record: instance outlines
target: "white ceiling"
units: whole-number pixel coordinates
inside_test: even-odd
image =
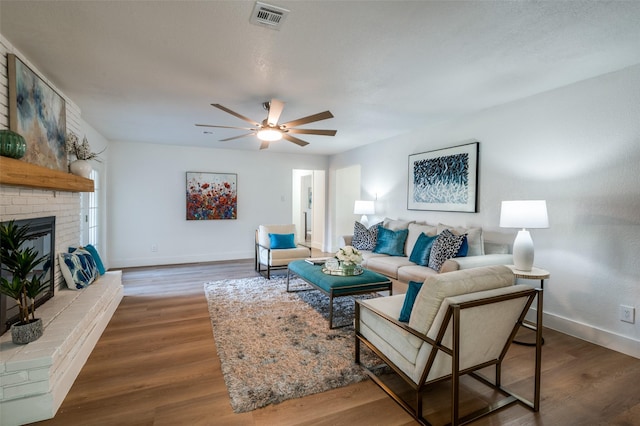
[[[245,127],[246,123],[209,105],[216,102],[260,122],[266,115],[261,104],[273,97],[287,102],[281,122],[330,109],[335,118],[303,127],[339,130],[335,137],[299,135],[311,144],[303,148],[285,141],[272,144],[271,151],[299,153],[331,154],[413,131],[431,123],[494,106],[640,63],[640,1],[540,1],[265,1],[291,10],[280,31],[249,23],[254,1],[0,1],[0,33],[81,108],[83,118],[109,140],[129,141],[256,150],[260,144],[254,136],[221,143],[218,139],[243,134],[242,130],[223,130],[209,136],[193,124],[202,123]]]

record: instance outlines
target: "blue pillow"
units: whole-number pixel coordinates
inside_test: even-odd
[[[437,235],[435,236],[429,236],[423,233],[421,233],[416,242],[412,250],[409,260],[414,263],[423,266],[428,266],[429,257],[433,243],[437,239]]]
[[[413,306],[418,293],[423,283],[422,282],[410,281],[408,285],[408,289],[406,293],[402,309],[400,314],[399,321],[404,322],[409,322],[410,317]]]
[[[289,234],[275,234],[269,233],[270,245],[270,249],[288,249],[296,247],[293,233]]]
[[[92,256],[95,262],[98,269],[100,275],[104,275],[106,271],[103,263],[99,254],[97,250],[93,245],[89,244],[85,246],[84,245],[84,249],[89,252]]]
[[[377,242],[373,251],[374,253],[387,254],[391,256],[404,256],[404,246],[408,233],[408,229],[394,231],[387,229],[380,225],[379,225]]]
[[[467,234],[464,234],[462,244],[455,257],[465,257],[467,256],[469,247],[468,242]]]
[[[91,254],[87,251],[83,249],[78,249],[70,253],[60,253],[60,267],[62,274],[69,289],[78,290],[85,288],[95,281],[99,274],[96,264]]]

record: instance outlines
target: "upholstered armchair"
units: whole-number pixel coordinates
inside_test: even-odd
[[[489,266],[435,275],[428,278],[422,283],[410,283],[407,294],[357,301],[355,322],[356,332],[355,361],[360,364],[361,344],[367,345],[395,374],[375,374],[376,365],[364,367],[372,380],[376,383],[421,424],[429,424],[423,415],[423,400],[428,403],[428,397],[424,397],[425,391],[442,381],[450,381],[451,424],[456,425],[468,423],[497,409],[518,402],[535,411],[539,411],[542,331],[542,290],[523,285],[515,285],[512,271],[504,266]],[[501,369],[506,353],[536,296],[537,300],[537,324],[532,396],[533,402],[512,393],[501,384]],[[494,390],[493,395],[503,399],[489,402],[489,406],[470,413],[468,407],[459,408],[461,379],[466,374]],[[396,382],[399,375],[409,392],[397,392],[387,383],[392,376]],[[492,366],[489,371],[492,378],[486,378],[477,371]]]
[[[311,256],[311,251],[310,247],[298,244],[295,241],[296,232],[294,223],[284,225],[260,225],[256,231],[255,238],[255,270],[262,275],[269,279],[271,278],[271,271],[275,269],[286,269],[289,263],[294,260],[303,259],[307,258]]]

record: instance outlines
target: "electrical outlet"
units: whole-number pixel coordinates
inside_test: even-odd
[[[151,247],[151,252],[157,252],[158,250],[158,245],[156,244],[152,244]]]
[[[620,321],[627,322],[633,324],[635,323],[635,308],[630,306],[620,305],[619,312],[619,317]]]

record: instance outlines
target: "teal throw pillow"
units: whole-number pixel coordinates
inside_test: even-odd
[[[414,263],[418,265],[424,266],[428,266],[429,257],[433,243],[437,239],[437,235],[435,236],[429,236],[423,233],[421,233],[416,242],[412,250],[409,260]]]
[[[413,306],[415,302],[416,297],[422,286],[423,282],[409,281],[408,288],[405,297],[402,309],[400,314],[399,321],[404,322],[409,322],[410,317]]]
[[[293,233],[289,234],[275,234],[269,233],[270,245],[270,249],[288,249],[296,247]]]
[[[100,275],[104,275],[106,271],[104,265],[98,252],[94,245],[89,244],[85,246],[84,245],[84,249],[89,252],[92,256],[95,262],[98,269]]]
[[[385,228],[380,225],[378,231],[378,236],[375,248],[372,252],[376,253],[385,254],[392,256],[404,256],[404,246],[408,233],[408,229],[393,231]]]

